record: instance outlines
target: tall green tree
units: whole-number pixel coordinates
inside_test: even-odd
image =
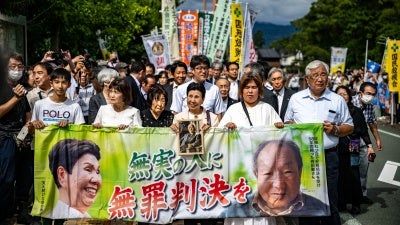
[[[141,37],[141,35],[149,34],[150,30],[161,26],[161,15],[159,11],[161,7],[161,1],[157,0],[43,0],[19,0],[13,1],[9,0],[2,3],[0,11],[7,15],[23,15],[27,17],[28,51],[29,62],[33,63],[41,59],[45,52],[49,50],[70,50],[73,55],[82,53],[83,49],[87,49],[94,58],[102,58],[99,47],[98,38],[106,39],[106,46],[109,51],[117,51],[121,59],[129,61],[132,58],[140,59],[145,53]]]
[[[382,38],[388,37],[398,39],[400,38],[400,7],[400,1],[396,0],[373,0],[369,1],[355,0],[318,0],[312,4],[309,13],[302,18],[292,21],[291,24],[299,31],[290,37],[273,42],[271,46],[277,49],[285,49],[293,52],[300,47],[306,59],[304,64],[314,59],[320,59],[330,63],[331,47],[348,47],[346,68],[358,68],[364,65],[366,41],[368,40],[368,58],[381,63],[385,46],[379,43]]]

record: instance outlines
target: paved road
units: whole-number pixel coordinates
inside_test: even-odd
[[[400,128],[384,124],[379,126],[380,135],[383,143],[384,149],[382,152],[377,152],[377,157],[374,163],[370,163],[368,178],[368,196],[375,202],[371,205],[361,205],[362,213],[354,216],[348,213],[341,213],[342,223],[344,225],[396,225],[400,225]]]

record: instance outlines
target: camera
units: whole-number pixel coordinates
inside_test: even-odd
[[[57,65],[61,65],[63,63],[64,55],[62,52],[53,52],[51,55],[52,58]]]
[[[370,162],[374,162],[375,158],[376,158],[376,154],[375,153],[371,153],[369,154],[368,155],[368,161]]]

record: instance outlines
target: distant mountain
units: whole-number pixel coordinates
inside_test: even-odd
[[[274,41],[284,37],[288,37],[291,35],[295,32],[295,28],[291,25],[278,25],[270,23],[262,23],[256,22],[253,28],[253,34],[254,34],[259,30],[260,30],[264,33],[264,37],[265,45],[267,48],[273,40]]]

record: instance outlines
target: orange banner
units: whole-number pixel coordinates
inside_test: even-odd
[[[198,12],[190,11],[181,11],[179,15],[179,25],[180,43],[179,47],[180,51],[179,52],[181,61],[189,65],[192,56],[197,54],[198,52]]]

